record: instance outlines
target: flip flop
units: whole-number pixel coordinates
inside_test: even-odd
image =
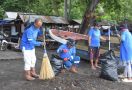
[[[129,80],[126,78],[121,80],[124,82],[132,82],[132,80]]]

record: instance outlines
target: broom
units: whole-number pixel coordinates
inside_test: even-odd
[[[44,53],[41,67],[40,72],[40,77],[39,78],[43,80],[47,79],[51,79],[55,76],[54,72],[50,63],[50,61],[47,54],[46,47],[44,44]],[[44,37],[44,43],[46,43],[45,40],[45,35],[43,35]],[[44,28],[43,30],[43,34],[45,32]]]

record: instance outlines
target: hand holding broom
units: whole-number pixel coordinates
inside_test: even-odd
[[[40,77],[39,78],[43,80],[47,79],[51,79],[55,76],[54,72],[50,63],[50,61],[48,57],[46,49],[46,45],[44,44],[44,53],[41,67],[40,73]],[[44,38],[44,43],[47,43],[45,41],[45,35],[43,34]],[[45,30],[43,28],[43,32],[44,34]]]

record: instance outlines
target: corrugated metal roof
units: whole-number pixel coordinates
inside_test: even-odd
[[[71,20],[73,19],[69,20],[69,24],[72,25],[80,25],[80,23],[75,20]]]
[[[16,19],[10,18],[5,18],[2,20],[14,20]]]
[[[24,22],[28,21],[31,22],[35,22],[33,21],[37,18],[41,18],[45,24],[46,23],[59,24],[69,24],[67,20],[62,17],[50,16],[34,15],[20,15],[22,14],[19,15],[20,17],[23,21]]]
[[[20,17],[23,22],[28,22],[26,21],[33,22],[35,22],[33,21],[37,18],[42,18],[43,22],[46,23],[59,24],[69,24],[69,23],[66,19],[62,17],[50,16],[36,15],[33,13],[29,13],[15,12],[6,12],[5,15],[7,18],[16,19],[17,19],[18,15]]]
[[[18,14],[17,12],[5,12],[5,17],[7,18],[16,19]]]
[[[80,24],[81,24],[82,20],[72,19],[75,21]]]
[[[28,13],[16,12],[5,12],[5,17],[8,18],[12,19],[16,19],[18,15],[22,14],[23,15],[31,15],[36,13]]]

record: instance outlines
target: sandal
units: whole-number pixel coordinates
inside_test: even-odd
[[[32,77],[37,78],[39,78],[39,75],[35,74],[36,75],[32,75]]]

